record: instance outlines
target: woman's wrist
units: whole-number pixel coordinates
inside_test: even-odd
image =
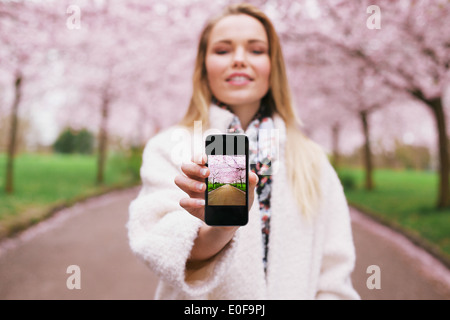
[[[190,261],[200,261],[207,260],[211,258],[221,251],[231,240],[239,227],[237,226],[210,226],[205,224],[201,226],[199,231],[193,247],[191,251]]]

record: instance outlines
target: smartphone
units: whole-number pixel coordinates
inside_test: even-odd
[[[248,138],[245,134],[231,133],[226,134],[214,134],[206,136],[205,145],[205,152],[207,156],[207,165],[211,174],[206,178],[205,203],[205,223],[212,226],[242,226],[247,224],[248,220],[248,186],[249,164],[249,145]]]

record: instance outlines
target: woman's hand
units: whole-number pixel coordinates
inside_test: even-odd
[[[179,175],[175,177],[174,181],[177,186],[189,195],[189,197],[180,200],[180,206],[194,216],[204,221],[205,192],[206,186],[205,180],[210,174],[209,168],[205,164],[207,159],[206,155],[203,155],[201,164],[198,164],[193,162],[181,164],[181,169],[185,175]],[[254,192],[258,179],[257,175],[251,171],[249,173],[249,211],[254,201]]]
[[[193,162],[182,164],[181,169],[185,175],[177,175],[174,180],[175,184],[189,196],[180,200],[180,206],[182,207],[192,215],[203,221],[204,221],[205,192],[206,188],[205,178],[209,176],[210,172],[208,168],[205,164],[207,159],[206,155],[203,155],[201,163],[199,164]],[[235,232],[239,227],[235,226],[215,227],[209,226],[204,223],[201,227],[199,231],[190,255],[189,262],[196,262],[206,260],[212,257],[220,251],[232,238]],[[249,171],[249,211],[254,201],[254,191],[259,177],[254,173]]]

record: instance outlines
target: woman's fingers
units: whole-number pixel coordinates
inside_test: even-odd
[[[201,208],[205,205],[205,201],[204,199],[192,198],[182,198],[179,203],[182,207],[186,209],[197,209]]]
[[[191,197],[198,198],[204,198],[204,193],[206,186],[205,182],[203,182],[196,180],[180,175],[179,175],[175,177],[174,181],[177,186],[184,191]]]
[[[204,181],[204,180],[209,174],[209,168],[203,165],[199,165],[194,163],[185,163],[181,165],[181,169],[185,175],[192,179],[194,179],[198,181]]]
[[[209,169],[205,166],[206,160],[204,156],[199,164],[193,162],[191,163],[186,163],[182,164],[181,169],[184,175],[179,175],[175,177],[174,182],[180,189],[187,193],[190,198],[184,198],[179,201],[180,206],[194,216],[204,221],[205,192],[206,188],[205,178],[209,175]]]
[[[200,155],[194,156],[191,157],[191,162],[201,165],[204,165],[207,161],[207,156],[204,152],[201,156],[202,157],[198,156]]]
[[[184,198],[179,201],[180,206],[194,216],[202,220],[204,220],[204,209],[205,201],[204,199],[192,198]]]

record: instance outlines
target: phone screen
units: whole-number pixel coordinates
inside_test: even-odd
[[[205,193],[205,222],[209,225],[221,226],[244,225],[248,222],[248,137],[243,134],[216,134],[207,136],[205,143],[205,150],[207,157],[207,161],[206,165],[209,167],[210,173],[205,182],[207,186]]]

